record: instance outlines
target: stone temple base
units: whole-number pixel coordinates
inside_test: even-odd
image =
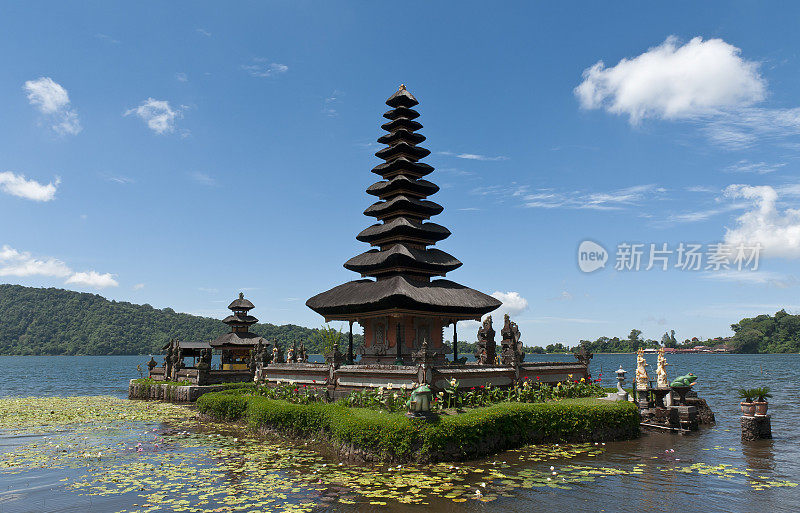
[[[375,364],[334,365],[330,364],[295,363],[269,364],[256,372],[256,381],[263,383],[291,382],[315,386],[325,386],[330,396],[336,398],[348,395],[352,391],[391,386],[396,388],[425,383],[436,391],[446,389],[452,379],[456,379],[461,389],[491,385],[497,387],[508,387],[521,380],[551,384],[571,380],[589,378],[587,366],[577,362],[537,362],[533,363],[523,363],[517,366],[505,365],[449,364],[442,365],[430,364],[415,364],[397,365]]]

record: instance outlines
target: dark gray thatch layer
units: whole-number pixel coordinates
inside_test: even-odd
[[[394,160],[377,165],[371,171],[375,173],[384,176],[401,172],[418,177],[424,176],[431,173],[434,169],[433,167],[425,163],[419,162],[414,162],[405,158],[401,157]]]
[[[415,146],[404,141],[401,141],[389,147],[379,150],[374,154],[378,157],[385,160],[391,160],[403,156],[415,161],[424,158],[430,154],[430,150],[422,147]]]
[[[390,238],[397,238],[410,237],[423,240],[432,243],[442,240],[448,237],[451,233],[446,227],[433,223],[422,223],[401,217],[399,217],[382,224],[376,224],[369,227],[362,231],[356,238],[360,241],[369,243],[376,240]]]
[[[268,344],[268,342],[256,334],[248,332],[233,332],[222,335],[209,343],[213,347],[228,346],[232,345],[237,346],[255,346],[260,338],[263,344]]]
[[[439,187],[435,184],[427,180],[421,179],[411,179],[406,176],[401,175],[394,177],[388,181],[379,181],[370,186],[366,191],[367,193],[375,196],[384,197],[393,193],[399,191],[421,197],[429,196],[439,191]]]
[[[368,275],[373,276],[388,268],[399,267],[422,271],[422,274],[444,275],[448,272],[455,270],[463,264],[451,255],[438,249],[432,248],[424,250],[408,247],[403,244],[396,244],[387,249],[381,250],[374,249],[353,257],[343,265],[346,269]]]
[[[254,308],[253,302],[252,304],[248,299],[244,299],[243,294],[240,294],[240,297],[232,302],[228,307],[228,309],[235,310],[249,310]]]
[[[401,107],[405,107],[409,108],[418,105],[416,98],[401,85],[398,91],[396,92],[385,101],[387,105],[394,108]]]
[[[408,131],[409,130],[402,129],[382,136],[377,139],[377,142],[384,144],[391,145],[401,141],[411,144],[418,144],[426,140],[425,136],[421,134]]]
[[[357,280],[340,285],[309,299],[305,305],[323,316],[342,315],[353,315],[395,308],[425,312],[451,314],[467,316],[480,316],[497,308],[503,303],[490,296],[448,280],[441,279],[430,282],[418,282],[403,276],[397,276],[376,281],[368,280]]]
[[[416,121],[409,119],[400,117],[389,122],[382,124],[381,128],[389,132],[394,132],[400,130],[404,130],[413,132],[421,129],[423,126],[422,124]]]
[[[421,200],[403,195],[398,195],[389,200],[377,202],[367,208],[364,212],[365,215],[379,218],[388,217],[397,212],[404,211],[411,212],[417,215],[421,218],[426,218],[440,213],[444,210],[442,206],[434,202],[427,200]]]
[[[387,119],[392,120],[402,117],[411,120],[419,117],[419,113],[411,108],[399,107],[388,111],[383,114],[383,117]]]
[[[257,323],[258,319],[253,316],[247,315],[241,315],[233,314],[225,318],[222,322],[231,325],[247,325]]]

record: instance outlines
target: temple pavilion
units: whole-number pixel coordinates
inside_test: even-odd
[[[419,145],[427,138],[418,132],[423,127],[417,120],[419,113],[412,108],[419,104],[414,96],[402,85],[385,103],[392,109],[382,115],[389,121],[380,126],[387,133],[376,140],[387,146],[374,154],[385,161],[372,169],[381,179],[365,191],[379,199],[364,211],[365,215],[376,218],[377,222],[356,235],[357,240],[370,244],[371,249],[348,260],[343,267],[360,274],[363,279],[347,282],[310,298],[306,305],[329,320],[349,321],[351,328],[354,321],[363,327],[365,344],[361,363],[412,363],[412,357],[423,345],[443,360],[445,327],[453,326],[453,342],[457,341],[456,323],[460,320],[480,320],[483,315],[499,307],[501,302],[490,296],[441,277],[461,266],[461,262],[453,256],[432,246],[450,236],[451,232],[445,227],[428,220],[443,211],[443,206],[427,199],[439,190],[438,186],[424,178],[433,171],[433,167],[419,161],[431,153]],[[351,343],[349,359],[353,359]]]
[[[248,312],[255,307],[252,302],[244,298],[244,294],[240,292],[239,297],[229,304],[228,308],[233,313],[221,321],[231,327],[229,332],[211,341],[210,346],[221,355],[222,370],[248,370],[251,353],[260,340],[265,346],[269,343],[256,334],[249,332],[249,327],[259,321]]]

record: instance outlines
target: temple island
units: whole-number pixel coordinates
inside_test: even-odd
[[[377,221],[355,237],[372,248],[344,263],[344,267],[361,275],[361,279],[347,282],[308,299],[307,306],[324,317],[325,321],[346,321],[350,327],[346,349],[335,345],[320,364],[309,362],[304,348],[283,348],[247,331],[257,320],[248,313],[255,306],[241,295],[228,306],[233,314],[222,321],[231,327],[230,332],[210,342],[171,341],[163,367],[151,360],[149,376],[155,380],[190,382],[199,386],[241,381],[274,384],[285,381],[326,387],[331,398],[342,397],[355,390],[393,386],[428,385],[434,391],[442,390],[454,379],[464,387],[491,385],[505,388],[526,379],[549,383],[591,378],[588,371],[589,356],[580,357],[574,362],[525,363],[518,326],[505,315],[498,349],[491,313],[501,305],[500,300],[443,277],[463,265],[457,258],[433,246],[452,235],[447,228],[429,220],[444,208],[429,199],[440,187],[426,179],[435,169],[421,160],[431,153],[420,145],[423,141],[416,98],[402,85],[385,103],[389,106],[378,142],[387,146],[374,154],[383,161],[371,170],[381,178],[365,191],[378,199],[363,212]],[[482,321],[474,362],[458,354],[458,321]],[[355,323],[364,330],[364,347],[355,355],[352,334]],[[212,353],[221,355],[221,367],[215,370],[211,367]],[[186,357],[194,357],[195,367],[184,367]],[[445,339],[445,330],[453,332],[450,345]]]

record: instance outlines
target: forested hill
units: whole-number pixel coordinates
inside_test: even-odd
[[[156,309],[150,306],[108,300],[98,295],[53,288],[34,288],[15,285],[0,284],[0,355],[93,355],[160,354],[162,346],[171,338],[193,341],[210,340],[229,330],[220,320],[176,312],[170,308]],[[277,326],[266,322],[253,325],[250,330],[270,340],[276,339],[284,345],[303,342],[311,353],[320,353],[320,342],[316,336],[317,330],[294,325]],[[355,335],[356,345],[361,344],[361,335]]]

